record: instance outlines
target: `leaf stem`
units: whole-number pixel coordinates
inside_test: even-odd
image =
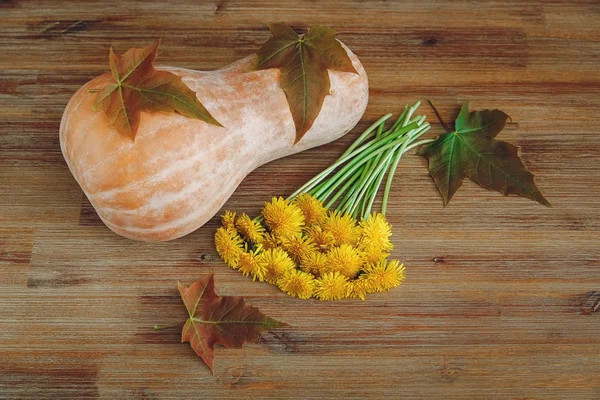
[[[151,328],[154,330],[160,330],[174,327],[179,326],[184,324],[184,322],[179,322],[175,324],[165,325],[155,325]]]
[[[436,107],[434,105],[431,99],[429,99],[427,100],[430,106],[433,110],[437,118],[441,125],[447,132],[451,132],[451,130],[448,125],[444,122]]]

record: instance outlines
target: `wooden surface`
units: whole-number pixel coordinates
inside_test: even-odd
[[[334,398],[559,399],[600,399],[600,144],[600,6],[597,1],[581,2],[500,1],[496,2],[363,1],[189,1],[89,2],[0,0],[0,399]],[[253,52],[269,36],[263,22],[282,21],[300,29],[313,24],[329,24],[340,32],[339,36],[361,59],[370,77],[371,96],[368,110],[358,127],[338,142],[266,165],[249,175],[225,207],[255,213],[270,195],[286,195],[330,163],[373,120],[419,99],[434,98],[445,118],[451,121],[462,100],[470,100],[472,109],[501,108],[513,118],[499,138],[519,145],[522,158],[553,207],[549,209],[519,197],[504,198],[467,182],[445,209],[420,157],[410,156],[401,162],[388,216],[394,226],[394,256],[403,258],[408,273],[406,284],[390,293],[372,296],[366,301],[319,302],[290,299],[271,285],[256,283],[225,267],[216,256],[212,241],[217,219],[185,238],[162,244],[137,243],[112,234],[100,221],[72,177],[60,153],[58,131],[62,110],[77,87],[108,69],[107,56],[111,44],[118,52],[163,38],[158,63],[198,69],[216,69]],[[263,342],[236,350],[216,349],[215,377],[186,344],[180,344],[178,328],[153,333],[151,325],[181,321],[186,313],[176,291],[176,282],[188,283],[214,270],[219,294],[240,295],[269,315],[292,325],[291,330],[264,335]],[[442,132],[430,109],[420,108],[434,125],[430,136]]]

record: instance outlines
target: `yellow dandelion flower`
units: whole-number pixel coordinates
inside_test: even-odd
[[[326,254],[319,252],[311,252],[301,258],[300,268],[305,272],[313,274],[314,276],[318,276],[325,273],[330,271],[328,260]]]
[[[346,244],[355,245],[359,237],[360,233],[359,227],[357,226],[354,218],[350,215],[346,213],[342,213],[338,211],[329,212],[323,223],[323,228],[332,234],[335,240],[336,245]]]
[[[302,228],[304,225],[304,217],[301,210],[297,206],[280,197],[278,198],[273,197],[271,202],[266,202],[262,211],[266,224],[275,235],[281,237],[286,237],[301,233]]]
[[[224,226],[217,229],[215,236],[215,243],[216,249],[221,258],[232,268],[237,268],[240,254],[243,252],[243,241],[236,231],[227,229]]]
[[[264,279],[266,281],[273,284],[277,283],[278,279],[282,277],[286,273],[295,269],[295,264],[293,261],[283,249],[279,248],[265,250],[256,257],[257,261],[265,268]]]
[[[300,209],[304,217],[306,225],[311,225],[316,223],[320,223],[324,220],[326,216],[327,210],[321,201],[314,196],[307,193],[303,193],[297,197],[293,200],[293,204],[297,205]]]
[[[266,233],[263,238],[261,242],[262,247],[267,250],[270,249],[274,249],[279,247],[281,243],[279,239],[277,237],[270,233]]]
[[[231,230],[235,230],[235,222],[236,212],[234,212],[227,210],[226,209],[225,214],[224,213],[221,217],[222,225],[227,229]]]
[[[347,297],[349,293],[349,283],[346,277],[338,272],[331,272],[323,275],[318,279],[316,280],[314,294],[319,300],[338,300]]]
[[[302,257],[316,251],[316,247],[310,238],[302,236],[301,234],[296,234],[296,235],[285,237],[281,239],[282,247],[296,263],[301,261]]]
[[[375,245],[369,246],[359,246],[360,252],[362,256],[364,264],[376,264],[390,256],[390,253],[382,249],[381,246]]]
[[[301,299],[308,299],[312,297],[315,285],[315,278],[310,274],[300,271],[294,269],[282,276],[277,282],[278,287],[285,293],[291,296],[299,297]]]
[[[389,239],[392,235],[391,226],[382,214],[377,213],[373,213],[365,219],[362,219],[359,224],[360,228],[360,232],[359,247],[363,248],[363,249],[374,246],[382,252],[388,252],[392,250],[393,246]]]
[[[266,270],[265,266],[258,261],[256,253],[259,252],[252,250],[248,252],[243,252],[239,255],[238,264],[238,270],[245,276],[252,276],[253,280],[264,281]]]
[[[365,284],[368,292],[384,292],[390,290],[391,288],[399,286],[403,281],[405,276],[404,273],[405,270],[404,265],[397,260],[391,260],[388,264],[385,260],[373,265],[371,265],[365,268],[366,273],[360,277],[366,281]]]
[[[365,301],[366,294],[369,293],[367,282],[367,280],[362,278],[366,275],[362,275],[357,279],[353,280],[349,282],[349,291],[348,298],[357,298]]]
[[[318,249],[322,251],[326,251],[335,245],[335,238],[331,232],[323,230],[322,226],[314,225],[306,229],[307,236],[314,242]]]
[[[348,278],[352,279],[357,275],[363,263],[361,255],[351,246],[347,244],[340,245],[342,246],[332,248],[327,254],[327,259],[330,271],[336,271]]]
[[[247,239],[252,242],[256,243],[260,243],[264,237],[265,233],[265,229],[260,222],[249,217],[246,213],[242,213],[235,221],[235,225],[239,232]]]

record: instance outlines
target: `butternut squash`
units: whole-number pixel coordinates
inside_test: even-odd
[[[253,170],[267,162],[336,140],[354,127],[364,113],[368,99],[368,82],[366,74],[357,57],[344,45],[358,74],[328,70],[331,89],[314,124],[299,142],[295,144],[296,129],[285,95],[280,86],[279,69],[251,71],[253,56],[242,59],[225,68],[214,71],[197,71],[172,67],[158,67],[181,76],[184,83],[194,91],[201,102],[224,127],[221,127],[174,113],[157,112],[151,113],[142,112],[138,131],[134,141],[114,130],[104,113],[93,110],[94,96],[88,89],[105,86],[110,78],[110,73],[103,74],[86,84],[75,93],[66,107],[60,126],[60,142],[63,155],[72,173],[102,220],[113,231],[128,238],[145,241],[166,241],[181,237],[201,227],[220,209],[243,179]]]

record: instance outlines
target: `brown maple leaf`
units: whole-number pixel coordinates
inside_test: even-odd
[[[214,125],[221,126],[211,115],[198,99],[195,92],[183,83],[181,77],[170,72],[153,68],[153,64],[159,44],[157,41],[154,45],[143,48],[132,48],[120,56],[116,55],[111,47],[109,57],[113,82],[99,90],[95,101],[94,108],[103,110],[109,119],[111,125],[121,133],[134,139],[139,127],[141,111],[154,112],[160,111],[171,112],[177,112],[187,117],[203,120]]]
[[[268,24],[273,36],[262,46],[258,53],[257,69],[279,68],[281,73],[280,84],[286,95],[296,128],[296,143],[311,128],[321,109],[326,95],[330,93],[330,83],[328,69],[346,72],[357,73],[347,52],[336,39],[336,31],[328,27],[318,26],[311,27],[302,38],[291,28],[284,24]]]
[[[245,342],[258,340],[261,333],[272,328],[288,326],[265,315],[256,308],[245,303],[244,298],[237,296],[219,296],[215,294],[213,274],[210,275],[195,282],[188,287],[178,284],[178,288],[182,299],[188,311],[189,317],[183,328],[181,342],[189,341],[196,354],[201,357],[214,374],[214,344],[220,344],[228,348],[241,348]]]

